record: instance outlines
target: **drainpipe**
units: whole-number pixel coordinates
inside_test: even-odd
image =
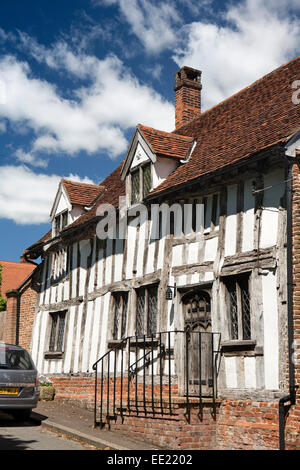
[[[283,397],[279,401],[279,446],[280,450],[285,450],[285,421],[286,415],[285,404],[289,402],[289,407],[295,403],[295,382],[293,356],[293,332],[294,334],[293,325],[293,251],[292,228],[292,207],[293,197],[292,180],[293,176],[292,171],[292,160],[288,158],[285,153],[283,155],[286,161],[287,165],[286,198],[287,222],[286,242],[287,244],[287,303],[288,325],[288,353],[289,375],[289,394]]]

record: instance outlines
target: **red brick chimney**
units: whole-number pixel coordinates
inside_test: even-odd
[[[199,114],[201,113],[201,91],[202,87],[201,82],[201,71],[185,66],[175,73],[175,84],[174,88],[175,92],[175,128],[177,129],[190,121]]]

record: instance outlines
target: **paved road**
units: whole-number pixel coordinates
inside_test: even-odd
[[[16,423],[11,416],[0,411],[0,450],[8,450],[12,451],[19,450],[88,450],[88,447],[82,445],[78,442],[72,441],[44,429],[36,422],[30,420],[23,423]]]

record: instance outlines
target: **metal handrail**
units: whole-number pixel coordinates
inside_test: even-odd
[[[189,374],[189,367],[190,353],[188,343],[190,336],[194,334],[199,334],[199,354],[198,358],[199,364],[199,416],[202,420],[203,401],[202,378],[202,342],[204,335],[210,335],[210,344],[211,384],[214,416],[216,411],[217,380],[218,370],[218,359],[220,351],[220,334],[212,332],[195,332],[186,330],[165,331],[150,335],[139,335],[123,338],[113,346],[92,365],[95,372],[94,424],[97,425],[98,367],[101,362],[100,425],[104,425],[103,418],[104,404],[106,399],[106,422],[117,418],[118,413],[123,420],[124,408],[129,414],[134,411],[138,415],[141,410],[146,414],[150,412],[154,415],[158,413],[163,414],[167,413],[172,414],[172,392],[171,351],[171,335],[183,334],[185,343],[185,384],[186,406],[186,416],[189,421],[190,414],[190,397],[195,395],[190,393]],[[147,371],[150,393],[150,397],[146,385],[146,370],[151,363],[151,372]],[[164,407],[164,401],[163,397],[164,391],[167,391],[168,401],[168,408]],[[125,387],[126,383],[126,371],[127,373],[127,401],[125,409],[123,406],[126,393]],[[104,362],[107,358],[106,382],[104,387]],[[117,371],[117,354],[119,350],[120,371]],[[127,365],[124,366],[124,354],[127,348]],[[164,375],[164,365],[167,361],[168,367],[168,373]],[[154,375],[154,365],[156,359],[158,370]],[[135,362],[131,362],[131,355],[135,353]],[[218,342],[215,350],[215,339],[218,335]],[[173,344],[174,352],[173,362],[175,359],[175,344]],[[117,390],[117,380],[120,380],[120,386]],[[159,381],[159,385],[154,385],[155,379]],[[154,361],[154,350],[158,351]],[[117,392],[119,400],[119,407],[117,407]],[[142,348],[142,356],[138,357]],[[113,362],[111,375],[111,359]],[[163,384],[163,376],[167,378]],[[155,396],[158,392],[159,401]]]

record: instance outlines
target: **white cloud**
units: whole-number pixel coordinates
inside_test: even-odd
[[[299,35],[300,31],[299,18],[291,14],[287,7],[300,7],[299,2],[294,3],[281,0],[246,0],[238,3],[230,4],[224,16],[224,26],[220,26],[216,23],[196,22],[185,26],[185,44],[176,50],[173,58],[179,67],[186,65],[202,70],[202,78],[203,88],[202,92],[203,108],[207,108],[216,104],[287,61],[299,54]]]
[[[17,149],[15,153],[17,160],[25,164],[29,164],[35,167],[37,167],[46,168],[48,165],[48,161],[44,160],[45,159],[38,158],[34,155],[30,153],[25,152],[21,149]]]
[[[19,61],[13,55],[0,58],[0,80],[5,84],[6,94],[6,101],[0,108],[0,117],[8,119],[17,133],[21,126],[34,131],[35,136],[30,154],[38,151],[55,152],[63,152],[72,155],[83,150],[91,155],[104,150],[112,158],[126,152],[128,143],[124,132],[140,122],[166,130],[173,130],[173,105],[165,100],[149,86],[141,84],[116,56],[110,55],[101,60],[94,56],[72,52],[63,41],[48,49],[27,37],[27,50],[38,60],[59,71],[65,70],[77,78],[77,88],[73,89],[73,98],[64,98],[57,87],[47,81],[34,77],[28,63]],[[81,78],[89,82],[82,86]],[[26,35],[21,35],[24,41]]]
[[[37,224],[49,222],[49,216],[52,205],[61,177],[57,175],[48,175],[41,173],[37,174],[24,166],[11,166],[0,166],[0,178],[1,182],[0,189],[0,218],[12,220],[18,224]],[[76,175],[71,174],[65,177],[74,181],[81,181],[87,183],[93,183],[88,177],[82,179]]]
[[[158,53],[167,48],[173,48],[178,39],[177,32],[177,26],[182,23],[181,17],[176,7],[176,2],[164,1],[155,2],[148,0],[97,0],[92,3],[98,5],[110,6],[115,4],[119,6],[121,13],[129,25],[133,34],[138,38],[145,48],[148,53]],[[189,7],[191,3],[190,0],[188,1]]]

